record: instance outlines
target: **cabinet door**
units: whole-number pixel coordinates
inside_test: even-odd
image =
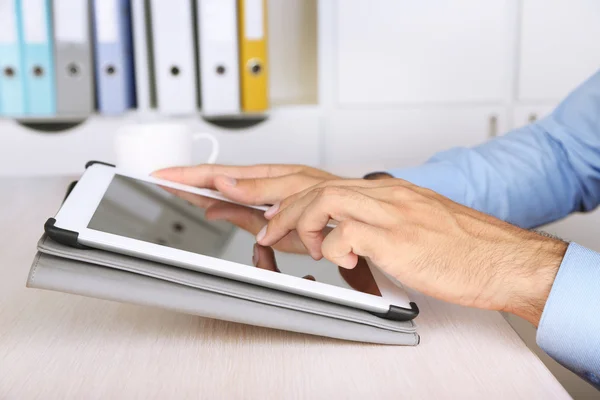
[[[326,136],[326,161],[328,165],[371,164],[376,163],[390,167],[404,167],[424,162],[437,152],[457,146],[471,146],[479,144],[493,136],[499,135],[506,127],[506,112],[500,108],[482,106],[478,107],[429,108],[402,110],[380,110],[355,112],[346,110],[332,112],[329,122],[329,129]]]
[[[515,11],[513,0],[495,0],[491,1],[469,0],[454,1],[444,0],[377,0],[373,1],[357,0],[337,0],[335,14],[335,69],[337,73],[337,99],[340,104],[382,104],[496,101],[505,99],[509,92],[510,51]]]
[[[597,41],[600,36],[600,0],[523,0],[522,5],[520,56],[518,94],[519,100],[561,100],[572,90],[600,68],[600,48]]]

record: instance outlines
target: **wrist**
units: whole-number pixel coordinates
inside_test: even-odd
[[[553,284],[569,244],[558,239],[534,233],[532,238],[523,242],[524,248],[521,259],[517,263],[517,270],[512,269],[507,279],[507,285],[510,289],[510,293],[507,297],[507,302],[504,311],[514,314],[528,321],[537,327]]]

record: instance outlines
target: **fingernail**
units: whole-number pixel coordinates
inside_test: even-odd
[[[264,216],[267,218],[269,218],[276,214],[279,209],[280,204],[281,203],[277,202],[268,209],[265,211]]]
[[[255,267],[257,267],[259,259],[259,253],[258,249],[257,244],[254,244],[253,249],[253,251],[252,262]]]
[[[237,179],[230,177],[224,177],[224,179],[223,180],[226,185],[231,186],[236,186],[237,182]]]
[[[265,225],[259,232],[256,237],[257,242],[259,242],[265,237],[267,229],[267,225]]]

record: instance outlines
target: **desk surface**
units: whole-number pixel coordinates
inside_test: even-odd
[[[419,295],[414,296],[422,311],[417,320],[422,343],[416,347],[398,347],[352,343],[207,319],[161,310],[47,291],[25,288],[25,282],[45,220],[56,213],[69,180],[62,178],[29,178],[25,179],[0,179],[0,350],[0,399],[45,398],[49,399],[136,398],[233,398],[256,399],[283,398],[405,398],[436,399],[458,398],[511,399],[563,399],[569,396],[538,358],[529,350],[500,314],[450,305]]]

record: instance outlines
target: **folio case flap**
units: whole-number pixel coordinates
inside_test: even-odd
[[[163,308],[210,318],[361,342],[403,345],[416,345],[420,341],[413,321],[400,322],[383,319],[361,310],[198,272],[97,249],[77,249],[57,243],[44,235],[38,243],[38,250],[27,283],[27,287],[51,290],[116,301]]]

